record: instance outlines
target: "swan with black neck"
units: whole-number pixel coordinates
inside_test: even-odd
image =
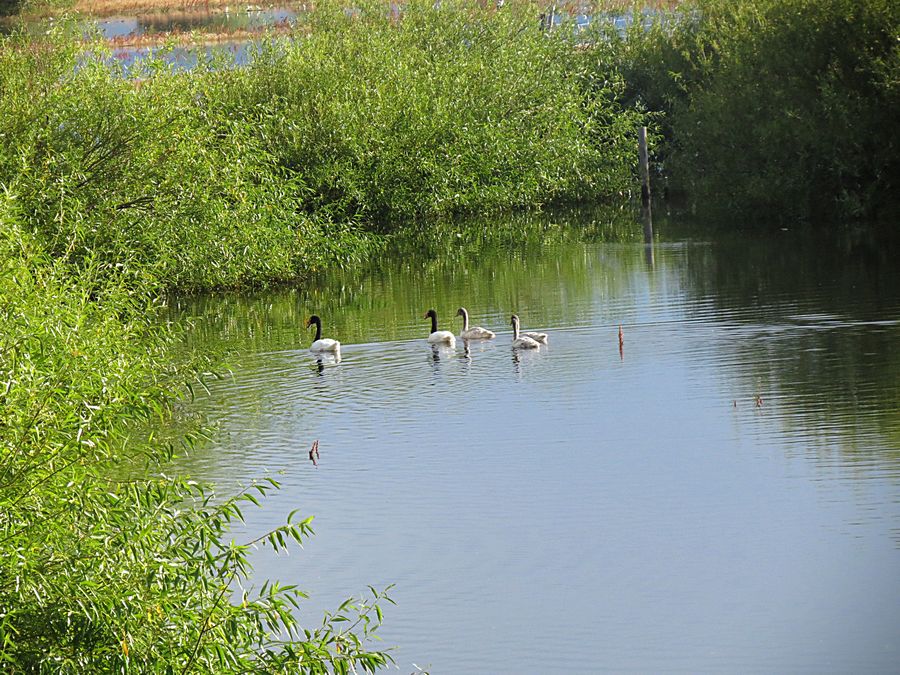
[[[438,330],[437,325],[437,315],[435,309],[429,309],[424,318],[431,318],[431,331],[427,339],[427,343],[439,345],[446,345],[451,347],[455,347],[455,337],[451,331],[442,330]]]
[[[339,353],[340,349],[340,343],[333,339],[321,337],[321,321],[320,317],[312,314],[306,323],[306,329],[315,324],[316,331],[314,340],[310,347],[310,352],[321,353],[325,352],[334,353]]]

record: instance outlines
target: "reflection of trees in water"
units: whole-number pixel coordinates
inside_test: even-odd
[[[838,443],[844,453],[867,459],[869,447],[882,447],[881,454],[892,463],[900,461],[900,348],[900,269],[896,264],[899,242],[858,232],[820,233],[779,232],[748,237],[720,232],[709,245],[692,248],[684,269],[688,294],[713,304],[713,311],[734,328],[730,348],[740,353],[746,364],[740,394],[767,393],[767,407],[775,394],[782,424],[824,451]],[[865,442],[874,431],[888,442]]]
[[[302,329],[306,316],[315,311],[328,316],[335,337],[345,343],[366,343],[425,337],[427,330],[417,319],[428,307],[437,306],[442,314],[452,313],[460,306],[470,307],[474,317],[486,311],[507,315],[521,307],[529,307],[528,324],[536,327],[556,324],[565,317],[566,306],[600,292],[610,295],[626,291],[643,270],[641,249],[609,258],[609,267],[598,267],[598,261],[586,252],[583,242],[601,240],[641,242],[641,226],[632,212],[583,211],[558,215],[536,214],[474,220],[456,224],[430,225],[418,232],[394,239],[390,249],[366,270],[335,270],[303,287],[283,288],[269,291],[197,296],[172,300],[173,317],[199,319],[187,337],[189,344],[240,351],[268,351],[309,346]],[[457,333],[461,325],[457,319],[443,327]],[[501,330],[508,330],[507,321],[497,322]]]
[[[526,307],[528,325],[537,328],[591,321],[613,301],[627,310],[640,294],[655,293],[671,298],[675,316],[716,324],[718,339],[713,351],[727,354],[723,361],[745,363],[741,370],[729,368],[728,376],[738,378],[725,397],[748,401],[759,392],[766,399],[762,411],[790,431],[806,435],[825,452],[837,442],[845,452],[865,451],[865,433],[878,433],[882,439],[872,445],[900,448],[900,420],[896,411],[900,393],[900,326],[874,323],[900,319],[900,281],[895,244],[858,237],[784,232],[746,237],[733,233],[701,233],[697,244],[656,245],[653,266],[648,266],[640,219],[634,213],[606,217],[584,213],[475,220],[461,225],[436,225],[394,242],[394,247],[367,271],[336,271],[305,288],[283,288],[274,291],[197,297],[173,301],[173,314],[199,319],[186,340],[206,352],[215,347],[240,354],[307,348],[310,342],[302,327],[312,311],[327,314],[334,337],[347,344],[426,338],[420,314],[432,305],[447,314],[464,305],[481,324],[500,329],[495,348],[504,347],[509,337],[507,314]],[[610,347],[615,355],[615,328],[627,318],[610,314]],[[656,229],[671,238],[678,225],[661,220]],[[624,242],[600,248],[587,243],[595,240]],[[464,344],[457,361],[468,365]],[[832,429],[816,437],[811,429]],[[458,333],[459,322],[445,326]]]

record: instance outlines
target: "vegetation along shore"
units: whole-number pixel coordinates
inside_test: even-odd
[[[889,0],[699,0],[637,15],[625,30],[600,20],[577,32],[570,23],[541,32],[537,4],[508,2],[500,9],[467,2],[411,0],[397,16],[380,3],[317,3],[294,33],[261,39],[250,63],[237,68],[226,53],[214,53],[189,71],[169,68],[163,52],[127,74],[100,40],[86,41],[67,19],[0,37],[0,541],[0,659],[4,672],[342,672],[378,670],[392,659],[370,641],[389,599],[380,591],[344,606],[320,624],[300,626],[292,609],[303,600],[301,590],[272,583],[249,588],[248,542],[232,543],[228,527],[277,483],[263,482],[228,500],[164,472],[170,456],[203,438],[178,403],[214,371],[212,356],[175,349],[179,327],[161,329],[157,319],[167,294],[302,281],[314,273],[367,261],[396,233],[427,232],[463,214],[587,202],[629,206],[638,190],[636,130],[650,126],[657,185],[728,225],[750,212],[774,224],[790,218],[828,227],[827,215],[875,217],[894,212],[898,185],[900,6]],[[284,527],[257,542],[279,549],[312,534],[309,515],[290,514]],[[29,12],[28,6],[6,4],[6,12]]]

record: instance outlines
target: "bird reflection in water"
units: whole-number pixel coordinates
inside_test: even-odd
[[[515,374],[518,380],[520,379],[523,373],[523,369],[527,367],[528,363],[533,360],[540,357],[540,351],[536,349],[519,349],[513,348],[511,351],[514,375]]]
[[[513,371],[518,380],[522,376],[520,351],[516,349],[511,350],[513,366]]]
[[[315,362],[315,368],[318,376],[323,376],[326,366],[336,365],[341,363],[341,352],[338,350],[330,353],[321,353],[316,355]]]
[[[455,349],[447,345],[430,344],[430,357],[429,361],[431,362],[433,374],[436,375],[443,369],[442,365],[442,361],[447,362],[451,360],[455,354]]]
[[[431,355],[431,360],[433,364],[439,364],[442,358],[447,358],[455,351],[445,346],[434,344],[430,345]]]
[[[463,354],[463,362],[467,369],[472,362],[471,351],[469,340],[464,339],[463,342],[464,347]]]

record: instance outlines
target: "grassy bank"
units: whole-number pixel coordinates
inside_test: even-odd
[[[565,40],[540,36],[530,13],[485,13],[469,5],[448,5],[436,12],[414,4],[400,25],[374,9],[352,17],[337,8],[319,7],[316,29],[302,40],[267,43],[252,66],[236,70],[215,62],[190,73],[170,73],[162,63],[150,64],[139,82],[121,77],[104,64],[102,44],[83,46],[53,29],[42,39],[3,38],[0,46],[0,456],[0,661],[5,672],[368,672],[389,663],[389,655],[372,649],[369,636],[381,621],[380,592],[315,626],[296,624],[291,609],[303,599],[298,589],[270,585],[248,590],[248,544],[231,543],[228,526],[275,485],[261,484],[231,499],[213,498],[197,485],[162,475],[169,457],[197,436],[162,442],[152,433],[176,417],[188,385],[209,367],[203,359],[185,360],[172,347],[175,334],[157,325],[158,300],[168,291],[267,284],[366,259],[379,250],[383,236],[405,226],[428,230],[437,220],[468,211],[499,210],[555,202],[616,199],[632,185],[633,132],[641,117],[615,103],[622,86],[613,73],[602,79]],[[310,535],[310,521],[289,516],[285,526],[258,542],[278,549]]]
[[[671,187],[686,194],[698,209],[726,222],[786,223],[797,219],[824,222],[856,217],[870,218],[896,210],[900,184],[900,86],[900,4],[884,0],[692,0],[663,15],[647,32],[634,25],[626,37],[614,37],[618,67],[628,82],[625,100],[656,114],[666,137],[659,156]]]

